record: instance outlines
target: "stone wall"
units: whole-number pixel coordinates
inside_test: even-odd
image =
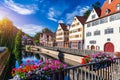
[[[4,51],[0,53],[0,80],[4,80],[5,77],[7,72],[7,66],[6,66],[8,61],[10,57],[10,55],[7,49],[5,50]]]

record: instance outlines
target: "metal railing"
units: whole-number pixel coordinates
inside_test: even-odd
[[[90,55],[94,54],[98,52],[103,52],[101,51],[88,50],[82,50],[78,49],[64,48],[55,47],[43,46],[39,46],[50,50],[58,51],[56,50],[58,50],[62,52],[74,55],[83,56]],[[111,53],[110,52],[110,54],[111,54]],[[112,52],[112,54],[113,54],[113,53]]]
[[[117,58],[112,61],[104,61],[96,63],[90,63],[82,65],[75,66],[71,67],[67,67],[67,68],[60,71],[54,72],[48,72],[47,76],[46,73],[42,72],[44,71],[37,72],[40,74],[35,76],[30,77],[31,79],[40,80],[120,80],[120,58]],[[46,78],[48,79],[45,79]]]

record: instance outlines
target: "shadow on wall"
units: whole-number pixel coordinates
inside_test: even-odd
[[[56,50],[60,53],[58,53],[58,57],[61,62],[64,62],[64,55],[60,50]]]

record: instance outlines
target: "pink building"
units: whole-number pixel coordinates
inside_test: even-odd
[[[47,46],[54,46],[55,44],[55,34],[53,32],[50,32],[46,33],[40,33],[40,38],[39,39],[40,45]]]

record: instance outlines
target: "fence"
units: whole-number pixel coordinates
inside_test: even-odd
[[[58,72],[59,71],[55,72],[48,72],[47,75],[45,75],[47,74],[41,71],[37,73],[39,73],[39,75],[35,75],[29,78],[32,78],[30,79],[41,80],[120,80],[120,58],[116,58],[115,60],[111,61],[106,61],[95,63],[91,63],[83,65],[76,66],[70,67],[67,68],[63,70]],[[46,78],[48,79],[45,79]]]
[[[41,47],[51,50],[57,51],[57,50],[70,54],[81,56],[91,55],[96,53],[97,52],[103,52],[101,51],[97,51],[91,50],[93,51],[89,50],[82,50],[76,49],[66,48],[52,47],[45,46],[41,46]],[[112,52],[112,54],[113,54],[113,53]]]

